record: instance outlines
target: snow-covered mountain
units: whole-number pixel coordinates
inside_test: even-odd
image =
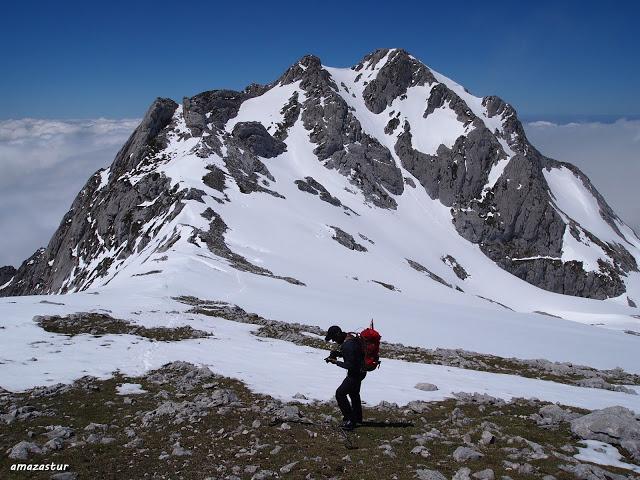
[[[356,67],[342,69],[323,66],[318,58],[307,55],[268,86],[253,85],[241,92],[214,90],[185,99],[181,105],[165,98],[155,101],[110,168],[97,172],[83,188],[46,249],[38,250],[1,289],[2,295],[65,293],[117,282],[146,266],[148,271],[163,271],[179,257],[209,258],[235,269],[314,289],[315,274],[354,278],[360,283],[376,280],[405,290],[435,280],[475,294],[466,277],[485,284],[497,275],[507,284],[519,284],[516,278],[497,273],[493,264],[523,280],[551,292],[600,299],[615,297],[639,298],[628,275],[638,270],[640,240],[615,214],[577,167],[543,157],[527,140],[513,107],[496,97],[474,97],[462,87],[429,68],[404,51],[383,49],[366,56]],[[350,251],[342,251],[332,238]]]

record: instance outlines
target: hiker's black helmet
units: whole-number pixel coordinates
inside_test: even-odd
[[[339,326],[334,325],[334,326],[329,327],[329,328],[325,337],[325,341],[329,341],[332,340],[337,342],[343,332]]]

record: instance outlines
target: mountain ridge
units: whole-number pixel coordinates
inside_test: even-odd
[[[181,238],[196,246],[201,241],[215,255],[246,271],[305,282],[244,260],[225,241],[229,228],[213,204],[207,207],[207,225],[157,238],[164,226],[178,218],[187,203],[210,198],[219,206],[229,201],[228,191],[235,184],[242,194],[266,194],[286,201],[271,170],[275,158],[296,153],[291,136],[299,120],[307,137],[308,151],[323,167],[347,177],[351,186],[362,193],[365,207],[397,211],[399,198],[419,186],[450,211],[451,222],[459,235],[474,244],[500,268],[533,285],[552,292],[601,299],[622,296],[629,291],[624,278],[636,270],[640,240],[615,214],[583,173],[573,165],[546,158],[529,143],[514,108],[496,96],[472,97],[464,88],[432,70],[401,49],[379,49],[348,70],[323,66],[319,58],[308,54],[286,70],[279,79],[265,86],[253,84],[242,91],[212,90],[184,99],[181,105],[169,99],[156,99],[109,169],[96,172],[81,191],[45,250],[41,249],[24,262],[0,292],[1,296],[69,292],[110,283],[126,265],[130,256],[141,253],[153,241],[156,254],[166,253]],[[574,182],[577,193],[594,199],[600,237],[561,209],[547,179],[560,175]],[[206,174],[189,182],[178,181],[163,167],[182,154],[204,160]],[[300,191],[315,190],[321,199],[334,198],[347,216],[360,216],[351,206],[345,204],[313,176],[305,175],[295,182]],[[239,114],[251,104],[263,103],[252,115]]]

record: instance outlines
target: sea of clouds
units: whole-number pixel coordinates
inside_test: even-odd
[[[0,121],[0,233],[0,266],[8,264],[17,266],[38,248],[46,245],[77,193],[95,171],[110,164],[120,148],[138,124],[138,119],[56,120],[31,119]],[[640,233],[640,152],[640,120],[621,120],[611,123],[592,122],[559,124],[543,121],[525,123],[525,129],[530,140],[544,155],[576,164],[585,172],[623,220]]]
[[[0,266],[8,264],[17,266],[38,248],[46,245],[78,192],[95,171],[110,164],[117,152],[138,124],[137,119],[48,120],[26,119],[0,121],[0,232]]]
[[[559,124],[543,121],[530,122],[524,125],[528,137],[532,144],[547,156],[576,165],[586,174],[618,215],[640,235],[640,120],[620,119],[612,123],[592,122]]]

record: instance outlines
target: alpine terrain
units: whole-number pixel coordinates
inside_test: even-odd
[[[17,267],[0,268],[0,414],[8,429],[0,435],[3,475],[15,459],[60,458],[82,479],[111,468],[115,478],[478,478],[631,478],[640,473],[640,237],[619,218],[578,167],[544,156],[528,141],[514,108],[496,96],[477,97],[401,49],[380,49],[350,68],[327,67],[316,56],[304,56],[269,85],[252,84],[242,91],[210,90],[180,102],[158,97],[112,163],[89,178],[48,244]],[[363,381],[364,414],[387,428],[361,427],[347,438],[348,451],[332,425],[339,420],[331,400],[344,372],[322,361],[327,354],[324,333],[334,323],[350,331],[360,331],[373,319],[382,337],[382,366]]]

